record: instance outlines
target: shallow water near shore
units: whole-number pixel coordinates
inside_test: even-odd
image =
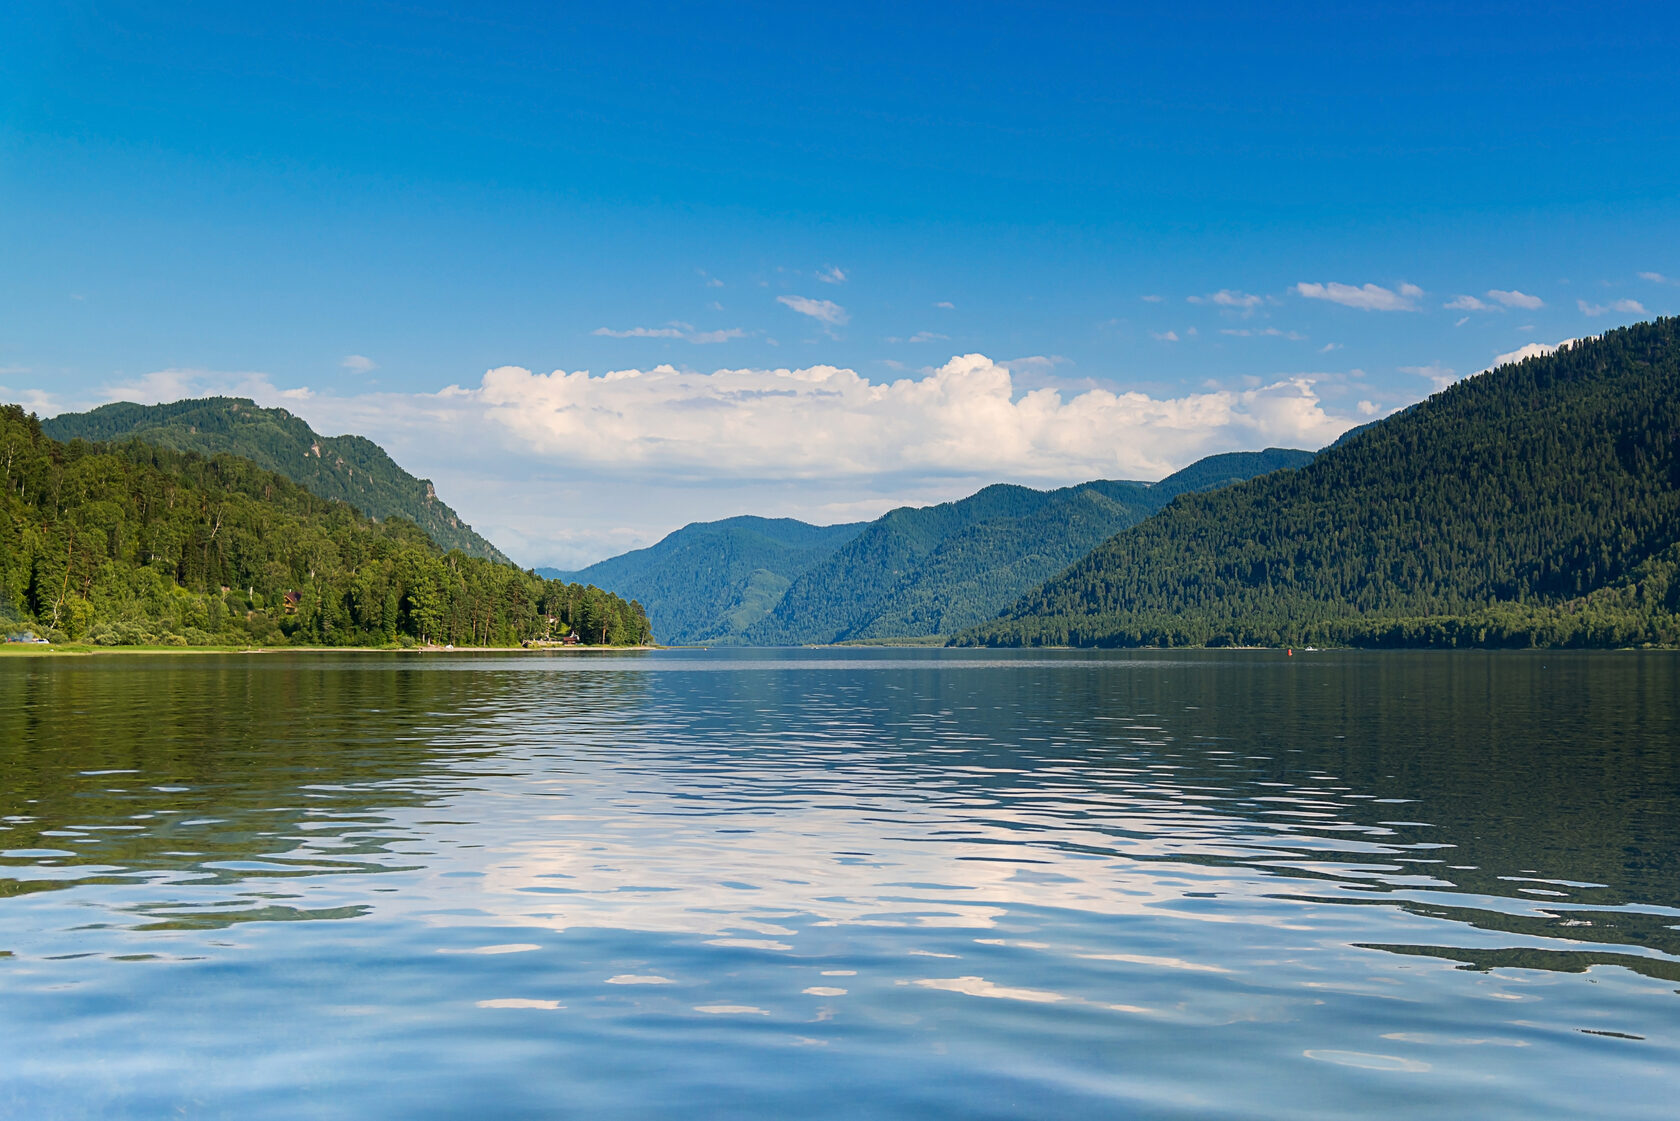
[[[6,658],[0,672],[0,1117],[481,1118],[485,1117],[1148,1118],[1672,1118],[1680,1083],[1680,654],[995,652],[861,649],[638,652],[585,658],[523,654]]]

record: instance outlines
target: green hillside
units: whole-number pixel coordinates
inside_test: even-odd
[[[0,407],[0,622],[63,640],[109,645],[398,644],[511,645],[575,631],[590,643],[625,644],[649,641],[649,626],[640,606],[594,588],[543,579],[510,566],[440,550],[415,524],[395,517],[375,522],[344,503],[315,496],[288,479],[235,455],[207,457],[132,440],[109,445],[51,440],[34,417],[11,405]]]
[[[1147,517],[1180,493],[1310,462],[1312,453],[1281,449],[1209,457],[1158,483],[1099,481],[1047,492],[1014,485],[993,485],[963,500],[924,508],[901,508],[883,516],[793,581],[771,612],[744,632],[743,640],[754,645],[777,645],[949,634],[992,616],[1014,598],[1070,564],[1118,530]]]
[[[120,441],[135,436],[150,444],[211,456],[222,453],[241,456],[289,478],[317,496],[344,501],[376,520],[400,516],[419,525],[438,546],[490,560],[511,563],[496,547],[463,523],[453,510],[438,499],[431,482],[408,474],[374,442],[356,435],[320,437],[304,421],[283,409],[260,408],[248,399],[216,397],[145,406],[123,402],[106,405],[86,413],[62,415],[42,422],[45,433],[56,440]]]
[[[730,642],[775,606],[795,578],[863,530],[865,522],[821,527],[794,520],[743,516],[707,523],[691,523],[652,546],[605,560],[568,576],[637,600],[644,605],[657,634],[667,643]]]
[[[1680,645],[1680,320],[1670,318],[1628,328],[1465,380],[1321,453],[1310,466],[1210,493],[1185,496],[1149,520],[1119,534],[998,618],[965,631],[960,642],[1002,645],[1150,645],[1347,643],[1377,645]]]

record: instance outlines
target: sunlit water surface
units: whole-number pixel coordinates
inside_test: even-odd
[[[509,656],[295,655],[0,658],[0,1115],[17,1117],[474,1118],[1675,1117],[1680,1078],[1680,658],[1662,654],[1112,654],[843,650]]]

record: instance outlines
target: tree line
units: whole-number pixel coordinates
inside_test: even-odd
[[[397,517],[374,522],[343,502],[319,498],[284,477],[233,455],[202,456],[132,440],[113,444],[51,440],[36,417],[13,405],[0,406],[0,620],[64,641],[111,645],[405,645],[508,646],[576,634],[586,644],[625,645],[653,641],[642,606],[591,586],[548,580],[518,568],[439,549],[415,524]]]

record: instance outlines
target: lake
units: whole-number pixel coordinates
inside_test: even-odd
[[[364,653],[0,658],[0,1116],[310,1118],[1673,1118],[1680,1082],[1680,656],[1666,653],[1024,652],[834,649],[434,655]]]

